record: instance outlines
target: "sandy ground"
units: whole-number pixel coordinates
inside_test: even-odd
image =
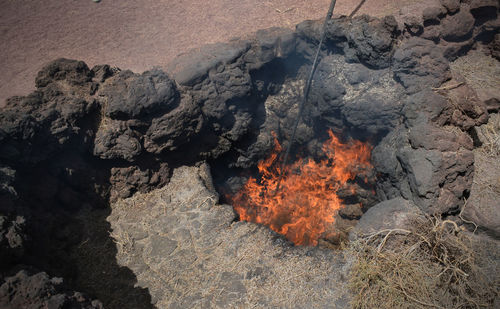
[[[34,79],[37,73],[44,64],[56,58],[63,57],[83,60],[90,66],[105,63],[139,72],[158,66],[163,67],[177,55],[204,44],[225,41],[234,37],[243,37],[257,30],[274,26],[291,27],[304,20],[323,18],[328,8],[330,0],[217,0],[210,1],[196,0],[122,0],[118,1],[106,0],[96,3],[90,0],[54,0],[36,1],[0,0],[0,106],[4,105],[6,98],[15,95],[24,95],[34,89]],[[404,5],[422,5],[430,0],[366,0],[357,14],[368,13],[375,16],[381,16],[397,13]],[[349,15],[361,0],[338,0],[334,13]]]

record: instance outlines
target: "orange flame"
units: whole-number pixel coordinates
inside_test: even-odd
[[[240,191],[233,196],[228,197],[241,220],[264,224],[276,232],[283,235],[297,245],[317,245],[318,240],[335,221],[335,215],[342,206],[342,201],[336,194],[337,190],[356,177],[356,172],[365,169],[371,169],[370,156],[372,147],[368,144],[353,140],[345,144],[340,142],[332,132],[328,131],[330,138],[322,145],[326,158],[318,162],[300,159],[294,163],[285,167],[284,175],[278,192],[274,192],[280,172],[278,161],[278,155],[282,149],[275,137],[275,148],[270,157],[258,163],[258,169],[261,176],[260,182],[251,177]]]

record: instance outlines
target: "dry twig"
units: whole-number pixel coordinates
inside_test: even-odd
[[[361,236],[349,245],[347,252],[356,256],[356,260],[351,269],[351,276],[349,286],[353,294],[352,307],[357,308],[479,308],[492,305],[493,300],[499,288],[485,276],[478,265],[478,259],[482,256],[479,243],[473,244],[472,239],[456,222],[427,216],[414,218],[407,229],[387,229]]]

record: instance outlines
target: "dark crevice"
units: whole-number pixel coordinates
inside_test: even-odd
[[[129,269],[118,265],[116,259],[117,251],[115,241],[110,237],[111,225],[106,219],[111,212],[108,202],[110,164],[91,156],[83,156],[79,153],[63,152],[51,160],[41,162],[34,168],[17,168],[18,178],[25,180],[15,185],[21,198],[17,202],[16,208],[18,215],[24,215],[28,223],[30,239],[26,247],[26,251],[18,263],[31,266],[35,269],[45,270],[51,277],[61,277],[65,279],[65,284],[90,296],[101,300],[106,308],[152,308],[151,297],[146,289],[133,287],[137,282],[135,274]],[[4,275],[13,275],[12,271],[4,270]]]

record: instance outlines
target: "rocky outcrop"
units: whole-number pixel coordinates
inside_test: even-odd
[[[156,114],[172,110],[175,106],[178,93],[173,81],[162,70],[157,70],[148,71],[140,75],[135,74],[130,71],[125,71],[118,73],[116,77],[111,80],[101,93],[107,99],[104,109],[104,114],[113,119],[136,119],[142,116],[155,113]]]
[[[146,192],[153,186],[164,186],[168,181],[170,173],[167,163],[159,163],[160,166],[156,172],[152,169],[146,169],[142,170],[139,166],[119,167],[111,168],[111,173],[109,180],[111,185],[110,202],[129,197],[136,192]]]
[[[93,296],[102,295],[104,304],[131,308],[152,306],[147,287],[157,304],[185,306],[209,304],[228,305],[286,306],[264,292],[282,293],[264,273],[274,272],[279,280],[289,278],[286,268],[314,270],[298,260],[304,259],[319,268],[334,269],[331,253],[300,248],[293,249],[280,238],[261,227],[236,222],[230,206],[219,206],[209,178],[200,176],[200,169],[179,166],[199,166],[200,160],[212,164],[215,178],[233,189],[241,185],[257,162],[267,156],[273,147],[275,138],[287,147],[320,33],[320,22],[305,21],[294,31],[274,28],[260,31],[252,38],[207,46],[179,57],[168,68],[168,73],[155,69],[140,74],[100,65],[90,69],[81,61],[58,59],[42,69],[36,80],[37,89],[27,96],[10,98],[0,114],[0,268],[8,277],[17,275],[9,271],[22,264],[63,276]],[[325,43],[307,104],[297,133],[295,150],[319,159],[326,129],[374,144],[372,159],[377,177],[376,195],[381,202],[364,220],[371,220],[398,204],[411,205],[427,213],[452,217],[457,220],[477,221],[481,229],[498,238],[491,210],[470,202],[464,212],[464,199],[472,195],[477,127],[487,123],[490,114],[499,111],[497,92],[478,97],[475,87],[450,68],[450,62],[472,48],[484,46],[495,57],[498,50],[498,3],[494,1],[444,1],[423,11],[423,15],[400,24],[392,16],[381,19],[365,16],[335,18],[328,22]],[[370,189],[339,213],[339,224],[353,225],[375,203]],[[308,307],[307,298],[331,307],[335,297],[315,298],[308,294],[328,286],[324,271],[302,288],[294,303]],[[242,250],[267,249],[257,254],[263,261],[246,260]],[[111,223],[118,246],[120,266],[115,263],[116,248],[108,234]],[[132,206],[136,218],[131,221],[124,212]],[[294,280],[279,283],[288,290],[294,288]],[[100,273],[99,282],[81,274]],[[178,280],[172,282],[167,272],[172,272]],[[202,292],[187,289],[192,284]],[[159,281],[154,271],[162,272]],[[115,285],[119,293],[108,289]],[[60,297],[72,302],[71,296]],[[105,220],[112,210],[110,222]]]
[[[102,119],[101,123],[95,136],[93,154],[102,159],[121,159],[132,162],[140,155],[143,150],[143,147],[140,142],[141,137],[140,133],[130,128],[128,122],[124,121],[108,119]]]
[[[459,211],[470,192],[474,167],[473,142],[472,137],[467,133],[474,127],[485,123],[488,118],[487,105],[485,101],[479,100],[474,90],[457,74],[452,75],[447,61],[452,59],[472,46],[471,38],[478,38],[480,30],[474,26],[480,19],[478,13],[473,11],[472,6],[454,1],[442,1],[445,10],[439,7],[426,9],[423,14],[424,32],[420,35],[411,34],[394,54],[393,63],[395,78],[402,83],[409,95],[402,110],[405,118],[404,124],[385,137],[373,152],[373,161],[377,170],[381,172],[379,194],[384,198],[390,199],[400,196],[411,200],[428,213],[451,214]]]
[[[396,198],[381,202],[369,209],[361,218],[359,222],[350,234],[351,239],[355,239],[358,235],[367,235],[384,230],[399,229],[407,229],[410,224],[412,219],[423,214],[421,210],[411,202],[402,198]]]
[[[387,198],[402,196],[413,201],[427,212],[441,214],[456,210],[467,196],[470,189],[474,161],[472,152],[473,146],[472,138],[462,129],[444,122],[443,118],[449,121],[454,118],[446,115],[451,103],[446,98],[431,91],[416,94],[409,97],[404,110],[407,118],[407,128],[401,127],[388,135],[373,151],[373,160],[376,167],[382,174],[382,179],[389,177],[379,187]],[[418,108],[418,102],[432,102],[430,106],[424,109]]]
[[[443,39],[448,42],[458,42],[463,41],[471,37],[474,26],[475,19],[469,10],[464,9],[453,15],[449,15],[444,18],[441,23],[441,34]]]
[[[430,41],[417,37],[413,37],[404,42],[400,49],[395,52],[393,59],[394,64],[393,67],[395,78],[406,88],[409,93],[414,93],[430,87],[437,87],[450,78],[449,65],[443,54],[443,49]]]
[[[72,291],[67,291],[61,286],[63,282],[63,278],[50,278],[46,273],[41,272],[31,275],[25,271],[20,271],[14,276],[6,278],[4,283],[0,287],[0,306],[3,308],[49,308],[60,309],[64,308],[103,309],[102,303],[97,300],[90,299],[81,293]]]
[[[26,228],[26,222],[25,218],[21,216],[17,216],[14,218],[11,216],[6,216],[4,215],[0,217],[0,248],[3,250],[0,254],[0,260],[3,264],[8,265],[14,262],[16,258],[20,258],[25,252],[25,242],[27,241]]]
[[[35,164],[50,157],[76,139],[80,142],[73,144],[77,147],[85,147],[92,138],[91,128],[98,109],[98,104],[92,95],[95,91],[96,85],[91,79],[92,73],[84,62],[78,61],[61,59],[47,65],[38,75],[36,83],[38,90],[25,97],[13,97],[9,99],[0,116],[1,129],[3,133],[2,146],[0,153],[0,158],[13,161],[22,161],[27,164]]]
[[[360,62],[371,68],[377,69],[381,69],[389,67],[391,62],[390,59],[394,51],[393,46],[398,33],[397,24],[393,16],[389,16],[382,19],[373,18],[367,15],[363,15],[352,19],[342,17],[330,20],[326,30],[326,37],[331,43],[335,44],[336,51],[341,50],[349,62]],[[319,38],[319,24],[307,21],[297,25],[297,31],[300,39],[307,41],[316,40]],[[314,48],[307,47],[299,43],[299,47],[305,50],[314,50]]]
[[[451,14],[456,13],[460,8],[460,0],[440,0],[440,2],[445,9]]]
[[[490,44],[490,49],[491,55],[497,59],[498,60],[500,60],[500,33],[497,33],[494,37],[492,44]]]

